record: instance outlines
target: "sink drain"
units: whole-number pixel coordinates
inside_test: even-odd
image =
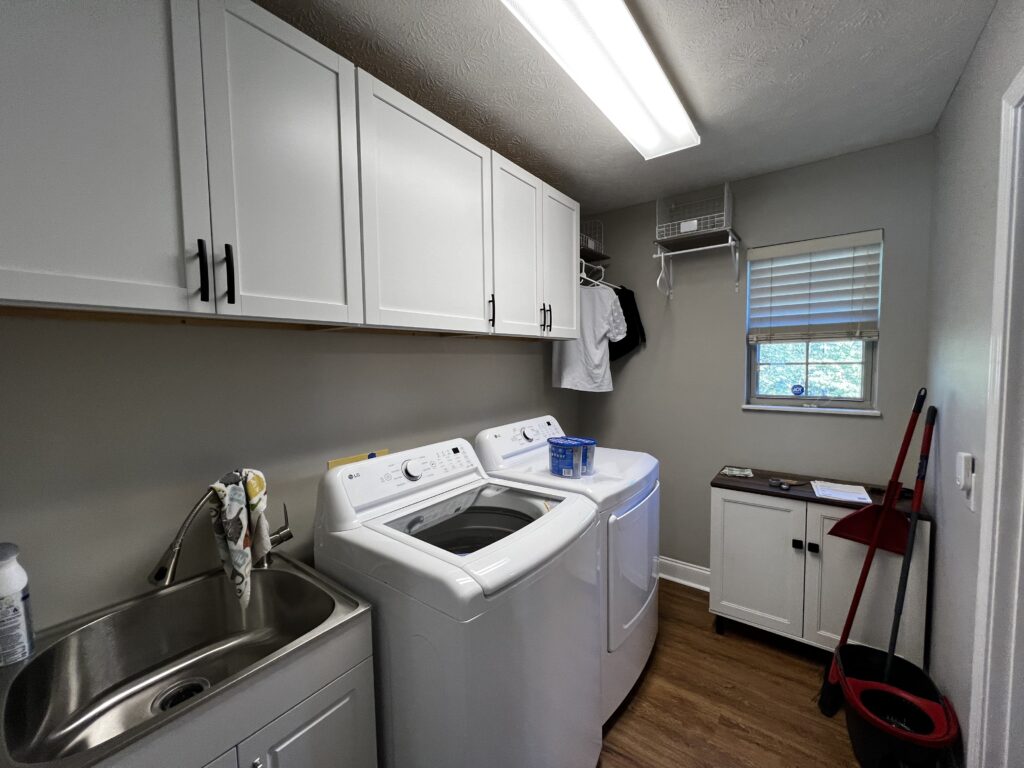
[[[177,682],[159,695],[154,702],[154,709],[161,711],[167,711],[198,695],[210,687],[209,681],[201,678],[195,678]]]

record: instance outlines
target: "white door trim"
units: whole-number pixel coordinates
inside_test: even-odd
[[[1021,670],[1014,668],[1014,656],[1024,652],[1024,630],[1017,618],[1024,620],[1020,607],[1022,536],[1024,521],[1024,404],[1020,397],[1024,363],[1024,272],[1014,267],[1024,256],[1024,72],[1020,71],[1003,97],[989,382],[985,446],[982,474],[979,558],[967,762],[972,768],[1009,766],[1011,756],[1024,753],[1024,733],[1012,726],[1024,709],[1024,684],[1014,691],[1014,678],[1021,678]]]

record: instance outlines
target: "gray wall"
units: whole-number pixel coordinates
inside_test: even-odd
[[[547,344],[536,342],[254,328],[203,327],[0,317],[0,468],[0,539],[20,543],[30,576],[36,620],[42,627],[146,590],[146,576],[205,486],[229,468],[248,466],[264,469],[269,479],[272,526],[279,524],[281,501],[287,501],[296,538],[283,549],[309,559],[317,483],[327,460],[377,448],[402,449],[456,436],[472,437],[486,426],[550,412],[571,427],[577,409],[573,395],[551,390]],[[190,540],[183,573],[213,567],[216,559],[208,524],[201,520]]]
[[[963,495],[953,486],[955,452],[968,451],[977,455],[979,480],[983,461],[992,301],[1001,104],[1002,95],[1024,63],[1024,1],[998,3],[937,127],[936,190],[932,236],[933,250],[929,283],[931,298],[930,389],[933,402],[940,408],[933,476],[936,481],[929,498],[938,520],[933,629],[933,673],[957,706],[962,725],[967,726],[979,547],[979,518],[969,510]]]
[[[741,411],[745,388],[745,286],[734,292],[733,265],[726,250],[675,259],[675,297],[669,302],[653,286],[659,269],[650,257],[655,223],[654,203],[603,214],[607,251],[613,256],[607,277],[635,290],[648,337],[647,347],[613,368],[614,393],[581,395],[580,424],[606,444],[652,452],[662,460],[662,555],[699,565],[709,564],[709,482],[723,463],[881,482],[887,479],[916,390],[925,383],[927,324],[926,278],[932,186],[932,138],[922,137],[742,181],[734,185],[736,227],[748,247],[883,227],[885,231],[882,315],[878,365],[880,418]]]

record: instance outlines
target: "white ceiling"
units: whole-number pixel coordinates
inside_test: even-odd
[[[581,201],[587,214],[654,199],[663,194],[741,178],[929,132],[934,127],[996,0],[626,0],[703,136],[701,146],[646,162],[497,0],[257,0],[261,4],[484,143]]]

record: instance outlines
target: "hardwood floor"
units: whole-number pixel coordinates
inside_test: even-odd
[[[714,633],[707,594],[663,580],[660,585],[660,629],[652,660],[637,690],[607,729],[599,768],[839,768],[857,765],[848,742],[843,712],[829,720],[819,713],[815,698],[820,686],[825,653],[732,623],[723,637]]]

